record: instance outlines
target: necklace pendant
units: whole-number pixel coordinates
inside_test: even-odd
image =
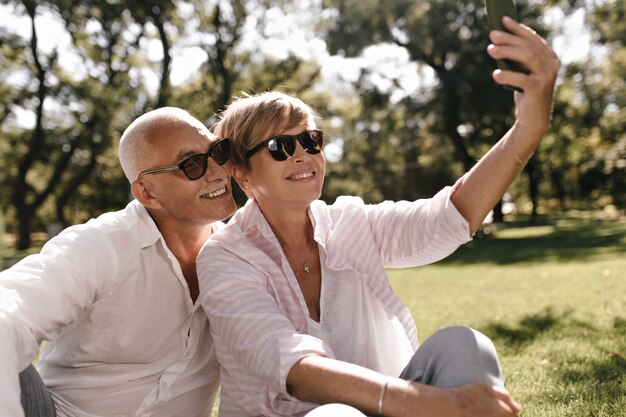
[[[304,264],[303,267],[304,272],[309,273],[310,271],[309,265],[308,262]]]

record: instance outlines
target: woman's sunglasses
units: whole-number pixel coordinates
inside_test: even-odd
[[[149,169],[142,171],[136,179],[140,179],[143,175],[181,170],[190,180],[196,180],[202,177],[206,173],[208,166],[208,158],[211,157],[218,165],[222,165],[229,159],[230,151],[229,139],[220,139],[209,147],[207,153],[195,154],[190,156],[182,160],[180,164]]]
[[[249,158],[261,149],[266,148],[274,160],[279,161],[283,161],[292,157],[296,148],[296,141],[299,142],[305,151],[310,154],[317,154],[321,152],[323,141],[323,132],[320,130],[309,130],[297,135],[283,135],[270,138],[261,142],[249,150],[245,154],[246,158]]]

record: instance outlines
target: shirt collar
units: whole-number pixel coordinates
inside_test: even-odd
[[[136,200],[132,200],[128,205],[126,210],[129,215],[137,217],[140,224],[142,232],[140,236],[140,244],[142,249],[154,245],[159,240],[163,238],[156,224],[144,206]]]
[[[248,235],[257,232],[262,234],[267,239],[271,241],[274,234],[269,224],[263,215],[257,203],[254,199],[248,199],[243,208],[237,212],[229,223],[235,223],[239,224],[240,228],[244,235]]]
[[[245,204],[243,209],[239,210],[233,217],[229,223],[235,223],[239,224],[240,229],[244,235],[249,235],[255,233],[259,233],[268,241],[277,241],[273,231],[261,211],[256,201],[250,198]],[[331,230],[332,226],[328,212],[324,209],[326,205],[322,200],[315,200],[310,205],[308,211],[314,230],[314,238],[316,242],[322,246],[325,246],[326,238]]]

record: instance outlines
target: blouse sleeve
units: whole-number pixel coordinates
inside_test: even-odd
[[[411,202],[407,201],[392,202],[388,201],[374,205],[366,205],[365,209],[375,241],[385,268],[398,268],[424,265],[443,259],[452,253],[461,245],[471,240],[468,222],[457,210],[450,198],[457,185],[453,187],[446,187],[430,199],[422,199]]]

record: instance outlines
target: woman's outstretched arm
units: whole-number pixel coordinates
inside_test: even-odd
[[[530,70],[529,74],[518,72],[495,70],[492,76],[498,84],[515,86],[524,92],[515,92],[516,120],[514,125],[462,179],[462,183],[451,198],[453,202],[461,214],[469,221],[471,234],[477,230],[488,213],[495,205],[525,165],[549,128],[554,87],[560,63],[555,53],[534,30],[505,16],[503,20],[504,27],[511,32],[491,31],[490,36],[492,43],[488,48],[488,52],[494,59],[507,58],[520,62]]]

